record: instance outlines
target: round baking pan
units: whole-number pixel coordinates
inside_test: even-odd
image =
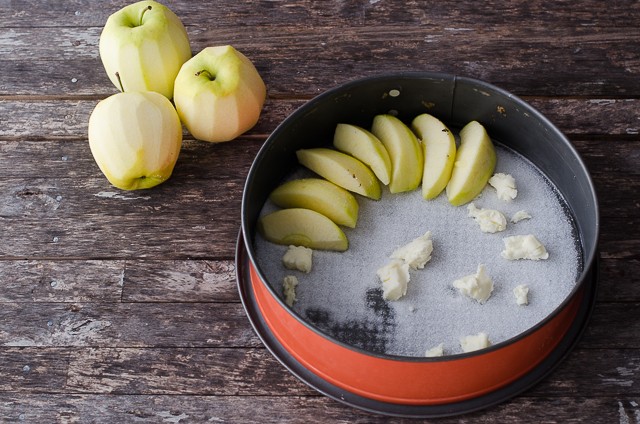
[[[253,328],[265,346],[282,365],[303,382],[326,396],[355,408],[379,414],[399,417],[422,418],[434,418],[458,415],[478,411],[506,401],[529,389],[549,375],[570,352],[582,335],[594,306],[598,273],[598,263],[594,264],[589,283],[584,286],[585,292],[572,325],[553,351],[528,373],[513,382],[490,393],[463,401],[439,405],[408,405],[383,402],[351,393],[319,377],[305,367],[283,347],[271,331],[258,306],[250,278],[251,266],[242,236],[240,234],[237,246],[236,259],[236,272],[239,294],[246,313]]]
[[[247,178],[242,201],[242,236],[238,251],[238,271],[241,294],[250,319],[269,348],[295,374],[328,395],[367,409],[401,415],[414,415],[405,411],[418,408],[420,415],[446,415],[461,410],[468,411],[503,399],[528,387],[562,358],[573,344],[584,324],[594,295],[596,280],[596,249],[599,230],[599,216],[595,191],[586,167],[571,144],[557,128],[530,105],[502,89],[478,80],[437,73],[402,73],[361,79],[330,90],[306,103],[276,128],[257,155]],[[336,124],[345,121],[364,126],[377,114],[391,112],[405,120],[424,112],[437,116],[451,127],[460,127],[473,119],[481,122],[492,137],[531,161],[559,191],[574,218],[582,255],[583,266],[574,290],[550,315],[532,328],[513,338],[479,351],[436,358],[399,357],[366,351],[337,340],[311,324],[286,305],[263,274],[254,256],[253,244],[258,216],[269,194],[297,164],[294,151],[303,148],[323,146],[330,140]],[[419,408],[435,408],[427,413]]]

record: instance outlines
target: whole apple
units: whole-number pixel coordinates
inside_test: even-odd
[[[156,91],[171,99],[173,94],[174,81],[183,63],[191,57],[191,51],[186,31],[180,19],[167,7],[154,1],[146,0],[124,7],[109,17],[101,34],[99,44],[99,52],[107,74],[115,86],[123,91]]]
[[[169,178],[177,161],[182,142],[182,127],[174,107],[167,98],[157,92],[126,92],[115,94],[99,102],[90,116],[88,130],[89,145],[94,158],[100,169],[112,185],[121,189],[130,190],[149,188],[158,185]]]
[[[266,87],[256,68],[248,58],[231,46],[207,47],[183,64],[175,80],[174,95],[174,102],[181,120],[189,132],[197,139],[212,142],[222,142],[234,139],[254,126],[258,121],[266,96]]]

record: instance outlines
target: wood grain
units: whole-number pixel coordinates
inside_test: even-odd
[[[417,420],[385,417],[353,409],[327,398],[315,396],[208,396],[100,395],[28,395],[2,394],[0,398],[0,419],[6,423],[31,422],[50,422],[110,424],[116,422],[172,422],[181,424],[211,422],[256,423],[254,422],[293,424],[330,422],[340,424],[415,423]],[[539,423],[582,423],[585,418],[594,423],[613,423],[625,419],[632,423],[639,410],[634,396],[622,396],[618,398],[571,396],[545,398],[522,396],[511,402],[494,407],[490,415],[483,411],[466,415],[464,420],[454,417],[423,421],[450,424],[464,422],[484,423],[505,422],[522,422],[523,417]],[[557,415],[559,410],[564,412],[564,416]]]
[[[186,304],[176,303],[71,303],[38,303],[33,305],[12,303],[3,304],[0,313],[0,346],[29,346],[44,347],[48,346],[65,347],[71,346],[84,347],[98,346],[121,347],[208,347],[217,346],[240,347],[256,346],[260,343],[248,322],[242,306],[237,303],[223,303],[215,304],[194,302]]]
[[[581,2],[580,14],[565,1],[558,4],[515,2],[506,6],[499,2],[491,2],[481,8],[465,6],[462,10],[456,1],[430,5],[417,2],[402,6],[362,1],[323,6],[308,1],[291,6],[285,2],[262,3],[258,12],[248,5],[233,5],[222,13],[215,13],[215,24],[208,15],[178,3],[171,3],[186,25],[194,53],[206,46],[231,43],[249,56],[264,75],[273,96],[314,95],[333,85],[361,76],[400,70],[438,70],[487,80],[519,94],[563,96],[603,95],[638,96],[636,80],[640,71],[640,52],[627,46],[637,44],[640,36],[636,23],[640,14],[636,2],[620,2],[610,16],[597,1]],[[11,3],[5,6],[0,28],[6,28],[0,46],[0,55],[11,58],[0,63],[0,72],[6,75],[0,84],[0,95],[104,95],[115,91],[101,68],[97,46],[101,29],[108,15],[127,2],[120,2],[98,10],[89,2],[81,2],[62,7],[53,4],[48,13],[53,15],[47,28],[47,43],[39,43],[39,29],[25,24],[34,13],[27,3],[21,6]],[[35,92],[23,74],[30,71],[42,81]],[[290,39],[290,34],[296,34],[296,49],[282,48]],[[39,64],[54,62],[56,66],[32,66],[34,55]],[[557,20],[552,26],[540,24],[550,16]],[[339,64],[340,73],[325,71]],[[544,72],[530,72],[538,67]],[[47,8],[41,5],[36,10]]]
[[[385,417],[348,407],[313,390],[291,374],[265,349],[247,319],[236,286],[234,261],[244,183],[253,160],[270,133],[299,106],[328,89],[354,79],[388,72],[429,70],[479,78],[510,91],[535,107],[568,136],[590,170],[600,201],[599,280],[596,307],[581,341],[549,377],[519,396],[488,409],[436,422],[633,423],[640,417],[640,292],[637,288],[640,265],[640,99],[640,2],[630,0],[581,2],[529,0],[475,2],[446,0],[438,2],[369,0],[343,1],[278,0],[253,2],[221,1],[214,3],[166,0],[185,24],[194,53],[209,45],[232,44],[253,60],[268,86],[268,99],[258,124],[233,143],[213,144],[196,141],[185,131],[181,154],[171,179],[155,189],[136,192],[115,190],[98,170],[87,144],[87,120],[98,101],[117,92],[102,68],[98,50],[100,32],[109,15],[130,2],[126,0],[0,1],[0,421],[45,423],[214,422],[253,423],[408,423],[414,420]]]

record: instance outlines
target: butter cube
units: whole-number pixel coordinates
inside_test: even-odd
[[[480,332],[479,334],[462,337],[460,340],[460,344],[463,352],[470,352],[486,348],[490,346],[490,342],[486,333]]]
[[[509,237],[503,238],[505,249],[501,252],[501,256],[506,259],[511,260],[525,259],[534,260],[547,259],[549,255],[544,246],[534,235],[518,235]]]
[[[382,283],[384,299],[393,301],[397,300],[406,294],[407,286],[410,279],[409,270],[409,265],[398,259],[394,259],[387,265],[377,270],[377,274]]]
[[[511,218],[511,223],[516,223],[526,219],[531,219],[531,215],[526,211],[525,210],[521,210],[514,213],[514,214]]]
[[[299,283],[297,278],[292,275],[288,276],[285,276],[283,280],[283,293],[285,297],[285,303],[290,307],[292,307],[294,303],[297,299],[296,298],[296,288]]]
[[[312,249],[302,246],[289,246],[288,250],[282,258],[283,264],[287,269],[296,270],[307,273],[311,272],[312,266]]]
[[[440,357],[444,355],[443,344],[444,343],[440,343],[440,344],[432,348],[427,350],[425,354],[425,357]]]
[[[431,259],[431,254],[433,251],[433,244],[431,238],[431,232],[427,231],[425,234],[417,238],[405,245],[397,249],[392,253],[391,258],[396,259],[401,259],[413,269],[415,270],[424,268],[425,264]]]
[[[495,233],[505,230],[507,224],[505,216],[499,211],[491,209],[477,208],[474,203],[470,203],[467,207],[468,212],[468,216],[473,218],[479,225],[482,232],[489,233]]]
[[[452,284],[462,294],[478,301],[479,303],[484,304],[491,295],[494,287],[491,279],[487,273],[484,264],[478,265],[476,274],[466,276],[454,281]]]
[[[511,175],[502,173],[497,173],[488,180],[489,184],[496,189],[497,197],[501,200],[509,202],[513,200],[517,195],[516,183],[514,178]]]
[[[527,285],[526,284],[522,284],[517,286],[512,290],[516,299],[516,303],[519,305],[527,305],[528,303],[528,297],[529,289]]]

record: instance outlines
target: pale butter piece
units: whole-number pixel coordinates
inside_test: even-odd
[[[519,305],[528,305],[528,297],[529,289],[527,285],[526,284],[522,284],[517,286],[512,290],[516,299],[516,303]]]
[[[489,233],[494,233],[506,230],[507,222],[505,216],[499,211],[491,209],[477,208],[473,202],[467,206],[468,216],[473,218],[479,225],[482,232]]]
[[[431,254],[433,251],[433,244],[431,238],[431,232],[427,231],[425,234],[417,238],[405,245],[397,249],[391,254],[391,258],[395,259],[399,259],[403,261],[415,270],[424,268],[425,264],[431,259]]]
[[[514,213],[514,214],[511,218],[511,222],[514,223],[514,224],[526,219],[530,219],[532,218],[530,214],[526,211],[525,210],[521,210]]]
[[[515,179],[509,174],[499,173],[495,173],[488,181],[489,184],[496,189],[497,197],[501,200],[509,202],[513,200],[517,195],[517,191]]]
[[[476,300],[483,305],[488,300],[492,293],[494,286],[492,281],[486,271],[486,267],[482,264],[478,265],[476,274],[466,276],[454,281],[452,284],[462,294]]]
[[[525,259],[534,260],[547,259],[549,255],[544,246],[534,235],[528,234],[530,235],[519,235],[503,238],[505,249],[501,252],[501,256],[506,259],[511,260]]]
[[[311,272],[312,266],[312,249],[302,246],[295,246],[291,245],[285,254],[282,259],[284,265],[287,269],[296,270],[307,273]]]
[[[296,300],[297,300],[296,295],[296,288],[299,283],[297,277],[292,275],[288,276],[285,276],[283,280],[283,293],[285,297],[285,303],[291,308]]]
[[[470,352],[486,348],[490,346],[491,344],[486,333],[480,332],[479,334],[462,337],[460,340],[460,345],[464,353]]]
[[[406,294],[407,286],[410,279],[409,270],[409,265],[398,259],[393,259],[390,263],[377,270],[377,274],[382,283],[384,299],[393,301],[397,300]]]
[[[425,357],[440,357],[444,355],[443,343],[440,343],[440,344],[432,348],[427,350],[425,354]]]

